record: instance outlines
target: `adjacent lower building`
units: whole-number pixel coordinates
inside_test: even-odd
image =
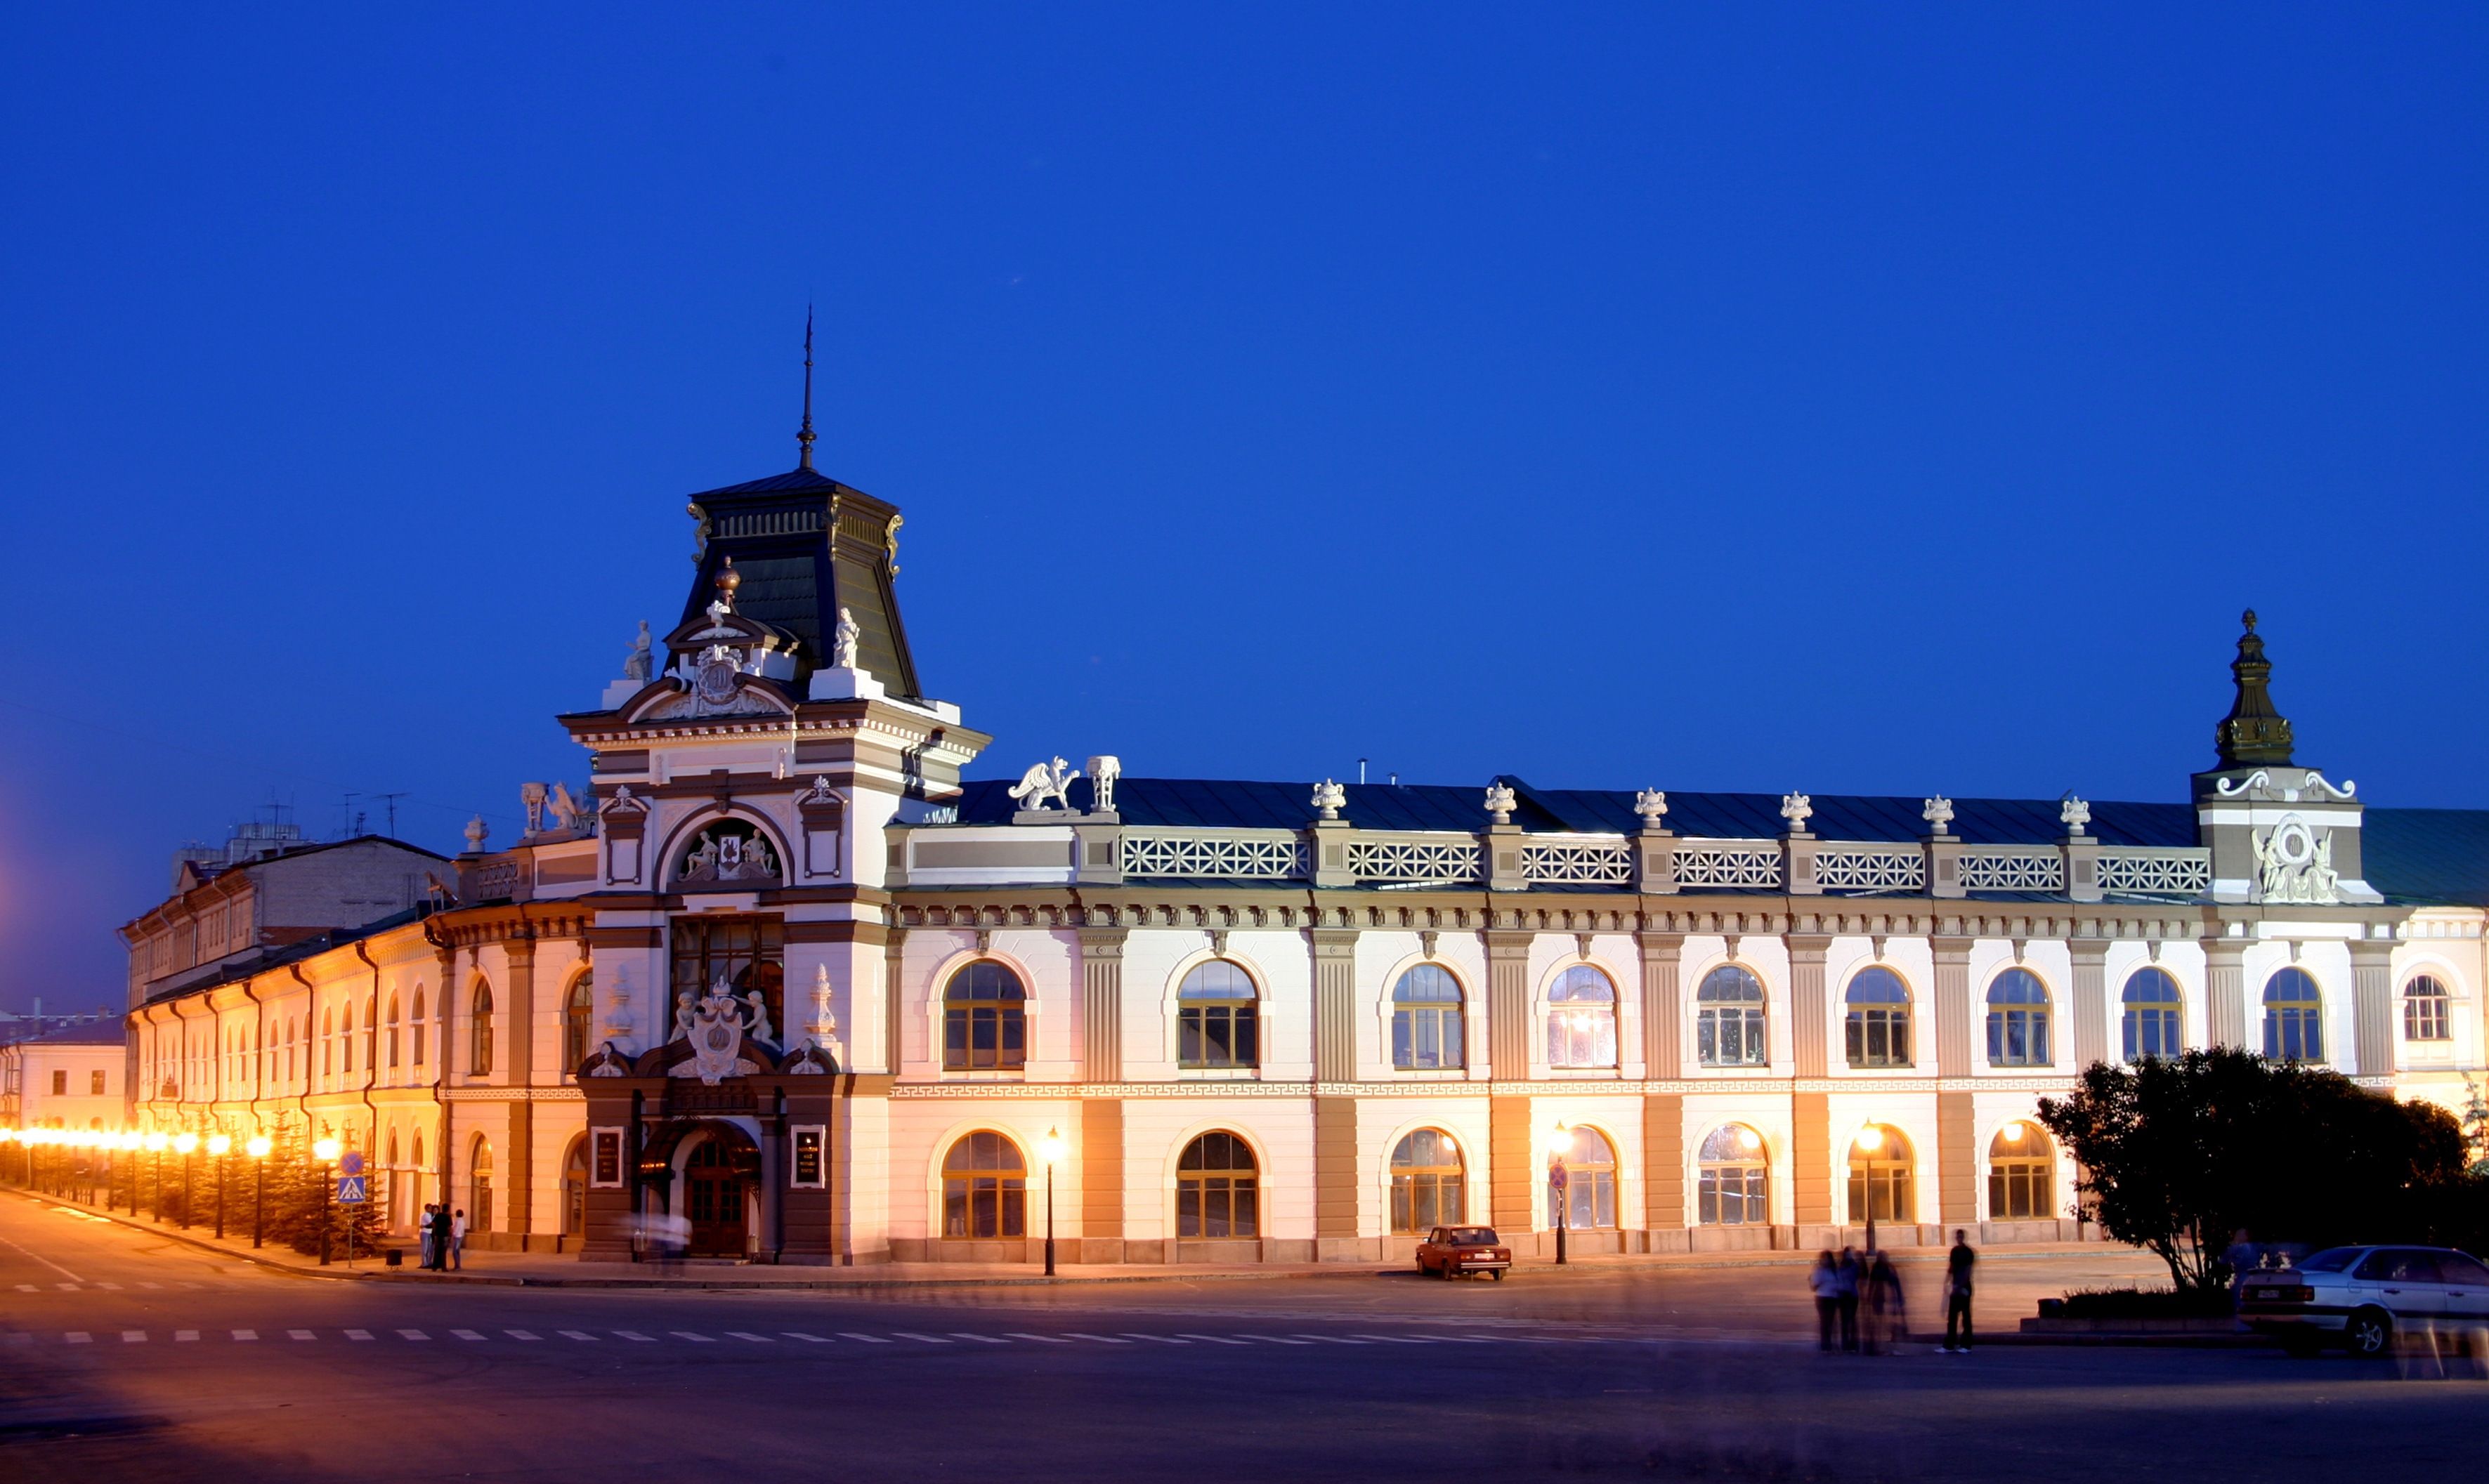
[[[1400,1261],[1432,1225],[1488,1222],[1524,1250],[1677,1251],[1832,1244],[1874,1219],[1884,1243],[1933,1242],[1954,1226],[1991,1241],[2085,1236],[2072,1168],[2033,1117],[2086,1066],[2223,1043],[2334,1067],[2368,1086],[2460,1108],[2482,1067],[2489,812],[2378,808],[2296,756],[2250,614],[2213,763],[2169,803],[1540,790],[1510,775],[1472,787],[1126,778],[1115,756],[1040,757],[1014,782],[961,780],[991,740],[922,688],[896,600],[900,512],[812,469],[798,470],[693,497],[699,570],[677,623],[642,641],[595,707],[560,718],[592,769],[582,791],[528,785],[524,837],[446,862],[437,888],[357,926],[132,978],[133,1120],[146,1127],[330,1133],[367,1153],[395,1227],[433,1199],[467,1210],[477,1243],[625,1261],[660,1245],[777,1263],[1033,1260],[1050,1220],[1068,1262]],[[172,915],[133,924],[133,950]]]

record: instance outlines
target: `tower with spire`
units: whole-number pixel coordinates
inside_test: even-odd
[[[2233,664],[2234,701],[2216,728],[2217,764],[2193,777],[2198,841],[2212,852],[2212,897],[2217,901],[2327,904],[2382,901],[2362,877],[2360,831],[2364,811],[2351,780],[2332,783],[2317,768],[2295,764],[2292,726],[2275,708],[2269,690],[2272,669],[2252,608],[2244,613]]]

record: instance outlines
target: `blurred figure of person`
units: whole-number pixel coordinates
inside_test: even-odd
[[[467,1232],[467,1217],[462,1208],[454,1212],[449,1226],[448,1257],[451,1269],[463,1270],[463,1252],[464,1239]]]
[[[1949,1252],[1945,1281],[1946,1322],[1944,1352],[1954,1354],[1968,1354],[1974,1344],[1971,1307],[1976,1252],[1967,1242],[1965,1230],[1956,1229],[1954,1245]]]
[[[419,1248],[419,1270],[431,1270],[434,1266],[435,1248],[434,1216],[437,1207],[428,1203],[423,1208],[418,1223]]]
[[[1855,1250],[1845,1245],[1841,1250],[1836,1272],[1836,1290],[1842,1344],[1844,1352],[1855,1353],[1859,1347],[1857,1323],[1860,1290],[1861,1269]]]
[[[2234,1295],[2247,1273],[2263,1265],[2264,1255],[2262,1247],[2254,1241],[2248,1229],[2241,1228],[2235,1231],[2232,1242],[2224,1250],[2223,1261],[2229,1271]]]
[[[1905,1298],[1895,1268],[1887,1255],[1880,1250],[1871,1254],[1866,1276],[1866,1320],[1864,1345],[1867,1354],[1896,1353],[1907,1332]]]
[[[1830,1353],[1835,1349],[1839,1310],[1839,1279],[1834,1254],[1828,1249],[1819,1253],[1817,1265],[1809,1271],[1809,1284],[1814,1295],[1818,1320],[1820,1352]]]

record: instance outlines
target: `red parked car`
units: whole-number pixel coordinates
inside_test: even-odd
[[[1511,1264],[1510,1250],[1500,1243],[1496,1231],[1485,1226],[1434,1227],[1416,1249],[1416,1260],[1419,1274],[1434,1273],[1446,1279],[1465,1273],[1490,1272],[1497,1281],[1502,1280]]]

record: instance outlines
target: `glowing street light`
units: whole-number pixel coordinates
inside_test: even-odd
[[[319,1180],[321,1196],[320,1207],[320,1263],[325,1266],[330,1263],[331,1222],[330,1207],[331,1187],[327,1170],[336,1162],[342,1151],[341,1142],[331,1136],[315,1141],[312,1150],[315,1158],[323,1168]]]
[[[1865,1244],[1870,1253],[1875,1250],[1875,1209],[1876,1187],[1874,1178],[1874,1155],[1883,1147],[1884,1135],[1880,1127],[1871,1124],[1860,1131],[1854,1141],[1854,1149],[1864,1156],[1864,1183],[1867,1211]]]
[[[1574,1135],[1560,1120],[1553,1126],[1547,1139],[1547,1150],[1554,1158],[1549,1181],[1556,1218],[1556,1263],[1559,1266],[1568,1265],[1567,1238],[1569,1208],[1569,1174],[1564,1158],[1574,1145]]]
[[[1040,1153],[1045,1166],[1046,1194],[1045,1201],[1046,1232],[1044,1241],[1044,1276],[1056,1276],[1056,1255],[1054,1218],[1054,1170],[1063,1155],[1065,1146],[1056,1128],[1050,1127],[1040,1143]]]
[[[210,1136],[206,1142],[207,1150],[215,1161],[216,1197],[215,1206],[215,1237],[221,1241],[225,1235],[225,1202],[227,1164],[227,1157],[234,1142],[229,1135],[220,1132]]]

